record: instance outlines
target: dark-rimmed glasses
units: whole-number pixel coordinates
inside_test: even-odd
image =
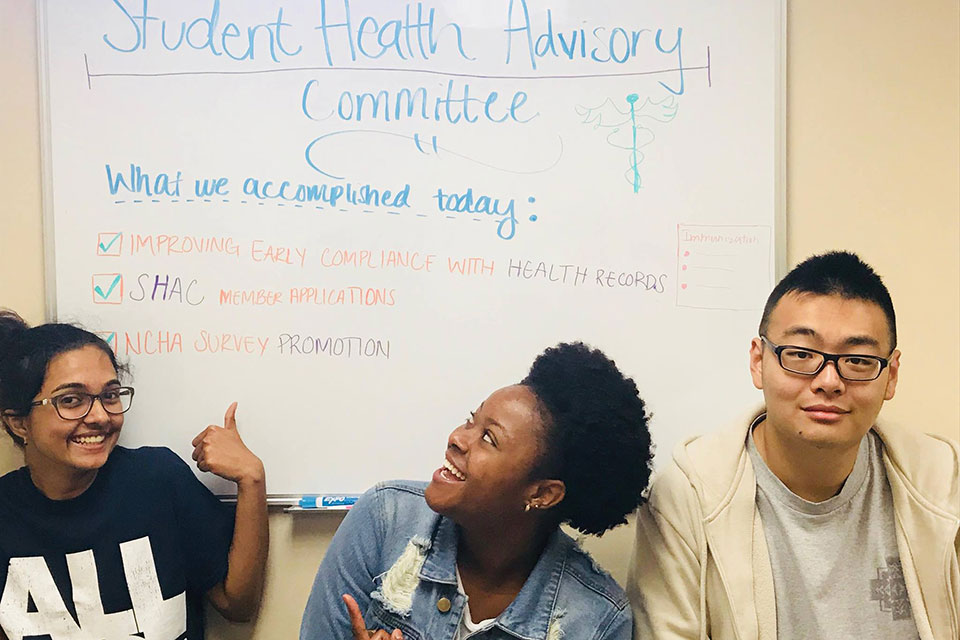
[[[67,420],[78,420],[86,417],[91,410],[95,399],[99,399],[101,405],[106,413],[114,415],[123,414],[131,408],[135,389],[131,387],[111,387],[98,394],[91,394],[84,392],[74,391],[32,402],[30,406],[39,406],[51,404],[62,419]]]
[[[849,381],[871,381],[877,379],[889,362],[887,358],[864,354],[831,354],[813,349],[789,345],[776,345],[765,336],[761,335],[761,339],[776,355],[780,365],[784,370],[806,376],[816,376],[829,362],[833,362],[840,377]]]

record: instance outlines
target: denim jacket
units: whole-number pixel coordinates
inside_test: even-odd
[[[456,567],[458,529],[454,522],[432,511],[424,500],[424,483],[398,481],[378,484],[355,504],[337,531],[319,569],[303,616],[300,640],[351,639],[350,621],[340,595],[347,593],[356,598],[368,629],[402,630],[405,640],[450,640],[455,637],[468,598],[457,588]],[[623,590],[566,534],[557,529],[516,598],[489,627],[469,637],[479,640],[554,640],[562,637],[571,640],[629,640],[632,632],[632,614]]]

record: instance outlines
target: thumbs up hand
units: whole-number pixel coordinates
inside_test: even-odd
[[[210,425],[195,437],[192,442],[194,449],[192,456],[201,471],[210,472],[239,484],[263,482],[264,476],[263,465],[259,458],[250,451],[243,442],[238,431],[235,417],[237,406],[235,401],[228,408],[224,417],[224,426]]]

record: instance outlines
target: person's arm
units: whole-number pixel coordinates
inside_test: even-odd
[[[628,574],[626,590],[633,610],[634,638],[638,640],[692,640],[701,638],[701,629],[706,629],[706,622],[701,620],[700,599],[700,587],[701,565],[699,557],[696,529],[699,525],[698,510],[692,488],[685,486],[685,479],[661,477],[654,484],[651,494],[651,501],[640,508],[637,518],[635,544]],[[663,475],[668,476],[673,470],[668,468]]]
[[[374,578],[381,573],[380,554],[383,533],[377,491],[375,487],[365,493],[350,510],[336,532],[317,572],[316,577],[303,614],[300,632],[300,640],[347,639],[352,634],[354,625],[342,596],[349,595],[355,602],[357,612],[365,612],[370,606],[370,594],[374,587]]]
[[[213,606],[227,619],[233,621],[248,621],[255,615],[261,599],[269,540],[264,467],[261,462],[244,444],[237,430],[235,415],[237,403],[232,403],[226,413],[223,427],[211,424],[193,440],[194,451],[193,456],[200,470],[214,473],[237,484],[237,499],[233,533],[227,560],[228,566],[225,578],[206,593]]]

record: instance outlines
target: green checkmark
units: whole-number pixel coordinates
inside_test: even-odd
[[[104,253],[108,251],[122,235],[122,233],[117,233],[105,246],[102,241],[98,242],[100,251]]]
[[[120,281],[122,276],[119,273],[113,280],[105,294],[99,285],[94,286],[94,290],[102,299],[106,300],[110,295],[113,291],[116,286]]]

